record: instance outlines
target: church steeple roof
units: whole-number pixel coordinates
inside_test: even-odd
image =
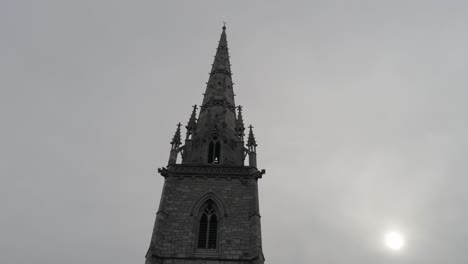
[[[245,134],[245,129],[242,112],[242,107],[239,106],[237,116],[234,97],[231,67],[226,34],[226,27],[223,26],[221,34],[204,95],[202,104],[197,118],[197,106],[194,107],[187,126],[187,133],[184,146],[180,146],[180,127],[177,131],[172,142],[172,149],[178,151],[182,154],[182,164],[199,164],[228,165],[243,166],[247,151],[249,156],[249,166],[255,167],[256,163],[254,157],[256,144],[251,130],[246,150],[244,138]],[[174,163],[175,158],[169,160]]]
[[[231,66],[226,33],[226,28],[224,25],[223,28],[218,45],[217,49],[209,76],[205,93],[202,106],[208,103],[214,98],[219,99],[224,99],[228,103],[233,106],[235,106],[234,100],[233,85],[231,77],[232,74],[230,66]]]
[[[227,40],[226,33],[226,28],[227,27],[223,26],[223,30],[218,44],[216,56],[215,54],[215,60],[211,72],[221,69],[226,71],[225,73],[229,74],[230,75],[231,74],[230,69],[229,57]],[[216,60],[219,59],[218,61]]]

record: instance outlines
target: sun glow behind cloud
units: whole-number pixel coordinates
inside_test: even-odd
[[[385,245],[389,250],[394,251],[399,251],[403,249],[405,245],[405,239],[402,233],[398,231],[389,231],[385,233],[384,237],[384,241]]]

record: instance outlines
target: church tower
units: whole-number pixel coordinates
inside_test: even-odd
[[[220,264],[224,263],[235,264],[257,264],[264,263],[262,247],[258,193],[258,181],[266,171],[257,169],[256,154],[256,143],[251,125],[246,140],[241,106],[235,105],[231,70],[226,35],[226,28],[224,25],[202,103],[200,107],[194,106],[186,127],[186,137],[182,146],[181,126],[180,122],[172,140],[167,168],[157,169],[165,180],[151,241],[146,257],[146,264],[180,263],[187,264]],[[177,162],[180,154],[181,162]]]

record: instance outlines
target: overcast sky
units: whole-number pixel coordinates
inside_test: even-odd
[[[237,104],[243,105],[245,124],[253,124],[258,144],[258,166],[268,171],[259,184],[264,252],[267,263],[436,264],[468,264],[468,164],[467,80],[468,58],[468,4],[464,1],[120,1],[44,1],[2,0],[0,4],[0,263],[75,264],[89,263],[112,264],[142,263],[150,240],[163,182],[156,170],[167,164],[171,138],[178,122],[187,123],[193,104],[200,104],[221,31],[222,21],[226,21]],[[406,236],[406,247],[397,253],[385,249],[381,237],[389,229],[397,229]]]

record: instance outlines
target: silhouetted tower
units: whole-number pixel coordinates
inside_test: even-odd
[[[146,264],[175,263],[193,264],[208,263],[256,264],[264,262],[262,247],[257,181],[266,172],[257,170],[256,153],[256,144],[251,125],[249,130],[248,141],[244,142],[245,130],[241,106],[236,107],[235,103],[226,35],[226,28],[224,25],[198,117],[196,119],[197,105],[193,106],[193,110],[188,123],[185,144],[181,147],[180,122],[172,140],[168,167],[157,170],[165,179],[162,195],[149,249],[146,255]],[[177,164],[177,156],[181,155],[181,163]],[[248,156],[248,165],[244,160]]]

